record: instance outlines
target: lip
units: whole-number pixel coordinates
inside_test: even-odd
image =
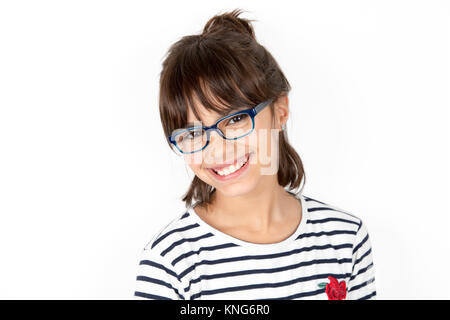
[[[221,176],[215,173],[213,169],[211,168],[207,168],[207,171],[217,180],[222,181],[226,181],[237,178],[246,172],[249,166],[250,162],[252,158],[253,152],[248,153],[244,156],[248,156],[248,159],[244,166],[243,166],[238,170],[230,174],[225,176]],[[225,165],[223,166],[219,166],[219,169],[225,167],[230,165]],[[233,164],[237,162],[240,159],[236,159],[236,160]]]

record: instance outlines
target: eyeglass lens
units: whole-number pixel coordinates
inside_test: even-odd
[[[251,116],[247,113],[240,113],[224,119],[217,124],[218,129],[222,132],[226,139],[235,139],[247,135],[252,131],[253,127]],[[178,147],[184,152],[194,152],[202,149],[207,144],[207,132],[201,128],[193,128],[179,134],[175,137],[175,141]]]

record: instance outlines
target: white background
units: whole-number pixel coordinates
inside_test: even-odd
[[[134,292],[135,274],[141,249],[155,233],[185,209],[181,198],[193,176],[181,158],[176,157],[165,143],[158,108],[158,83],[162,60],[170,45],[185,35],[200,33],[207,20],[215,14],[239,8],[249,11],[241,17],[259,20],[253,23],[257,38],[276,58],[292,86],[290,97],[291,116],[287,128],[290,140],[302,158],[306,172],[305,195],[339,207],[361,218],[368,227],[373,248],[378,299],[450,299],[450,279],[449,94],[449,1],[242,1],[192,1],[0,1],[0,299],[131,299]]]

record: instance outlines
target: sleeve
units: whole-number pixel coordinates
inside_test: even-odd
[[[155,250],[147,247],[142,250],[139,265],[137,269],[137,273],[134,297],[137,300],[149,299],[156,300],[184,300],[182,285],[177,274],[173,269],[172,266],[165,261],[164,256],[162,256]]]
[[[367,228],[361,221],[360,225],[356,234],[355,242],[353,246],[352,257],[352,271],[348,286],[348,294],[347,299],[354,300],[359,300],[376,299],[375,276],[371,245]]]

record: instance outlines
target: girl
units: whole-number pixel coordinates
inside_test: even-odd
[[[301,159],[288,141],[285,125],[289,114],[288,94],[290,85],[274,58],[256,39],[250,20],[239,18],[240,9],[212,17],[204,27],[202,34],[186,36],[172,45],[164,61],[160,79],[160,116],[168,144],[183,157],[195,174],[189,189],[183,198],[188,208],[158,232],[144,248],[138,268],[135,299],[373,299],[376,295],[371,248],[366,227],[360,219],[336,207],[309,197],[296,190],[305,176]]]

